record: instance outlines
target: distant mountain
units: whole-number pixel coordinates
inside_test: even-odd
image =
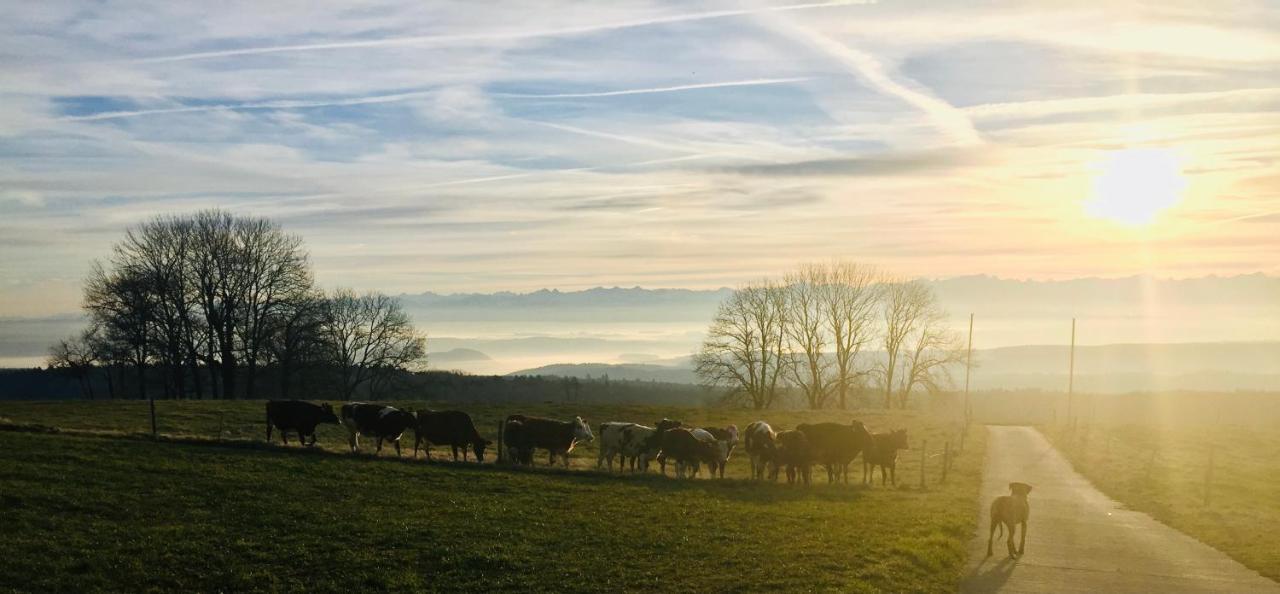
[[[1118,392],[1166,390],[1237,390],[1280,391],[1280,342],[1239,342],[1235,343],[1134,344],[1078,346],[1075,355],[1075,387],[1082,392]],[[971,384],[974,389],[1029,389],[1065,391],[1068,381],[1069,345],[1045,345],[975,350]],[[684,357],[664,361],[669,364],[553,364],[514,372],[508,375],[539,375],[587,378],[597,378],[607,375],[612,379],[697,383],[690,358]],[[882,352],[866,353],[859,364],[865,368],[884,358]],[[963,365],[950,369],[957,386],[963,382]]]
[[[580,291],[564,291],[546,289],[525,293],[500,292],[488,293],[439,294],[430,292],[399,295],[400,301],[420,323],[435,320],[456,321],[516,321],[520,320],[574,322],[658,322],[707,321],[730,289],[697,290],[681,289],[610,288],[599,287]]]
[[[583,364],[563,364],[549,365],[513,372],[509,376],[543,376],[576,377],[582,379],[599,379],[606,376],[613,380],[654,381],[685,384],[696,384],[696,376],[691,368],[646,364],[611,364],[585,363]]]
[[[445,351],[428,353],[428,361],[433,367],[437,367],[453,363],[471,362],[480,361],[488,361],[493,360],[489,356],[482,352],[474,349],[464,348],[456,348]]]

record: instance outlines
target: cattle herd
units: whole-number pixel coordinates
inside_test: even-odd
[[[613,472],[616,459],[619,471],[646,472],[655,461],[664,475],[670,461],[678,478],[695,477],[704,464],[711,476],[723,478],[727,462],[741,440],[749,458],[752,479],[775,481],[784,469],[788,483],[810,484],[813,466],[825,468],[829,482],[848,481],[848,467],[861,454],[863,462],[863,482],[873,481],[875,468],[880,467],[882,483],[895,482],[897,451],[908,448],[906,430],[872,434],[859,420],[846,424],[830,422],[801,424],[791,430],[777,431],[763,420],[750,423],[741,434],[737,427],[689,427],[677,420],[663,419],[650,426],[627,422],[607,422],[599,425],[599,453],[596,466]],[[350,452],[358,453],[360,436],[376,440],[376,453],[389,441],[399,457],[401,436],[411,428],[414,433],[414,458],[422,448],[430,459],[430,446],[448,446],[456,462],[460,451],[465,462],[470,449],[478,462],[483,462],[486,449],[493,444],[479,434],[469,414],[461,411],[403,410],[380,404],[346,402],[336,414],[332,405],[292,400],[266,403],[268,442],[276,428],[287,445],[287,432],[294,432],[303,444],[314,445],[316,427],[322,423],[342,424],[348,431]],[[550,466],[555,464],[558,456],[568,468],[570,454],[577,443],[595,441],[596,435],[580,416],[568,421],[513,414],[502,423],[499,439],[507,463],[532,466],[536,450],[546,450]]]

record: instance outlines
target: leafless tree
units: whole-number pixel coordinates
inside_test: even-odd
[[[871,370],[858,368],[858,358],[863,349],[874,340],[877,329],[878,307],[883,294],[881,282],[883,275],[874,268],[854,263],[836,261],[826,267],[826,281],[822,286],[820,302],[823,307],[833,349],[833,388],[839,409],[847,409],[847,394],[851,389],[860,385]]]
[[[946,315],[934,305],[924,310],[919,321],[904,342],[898,389],[898,407],[905,409],[913,388],[921,387],[934,394],[943,388],[942,383],[950,381],[950,366],[964,362],[964,355],[959,336],[946,327]]]
[[[778,396],[787,364],[785,328],[787,312],[787,292],[784,286],[766,281],[737,289],[719,306],[699,353],[695,357],[696,372],[704,386],[727,389],[726,399],[748,402],[755,409],[770,408]]]
[[[937,373],[945,373],[945,367],[953,355],[943,352],[953,350],[948,346],[954,339],[944,326],[945,317],[931,288],[919,280],[889,282],[884,285],[883,318],[883,346],[886,356],[879,369],[883,385],[886,409],[892,407],[895,388],[899,391],[899,405],[904,406],[911,389],[917,385],[936,386]]]
[[[280,384],[279,389],[280,397],[286,399],[291,397],[297,375],[304,370],[317,368],[325,363],[325,338],[322,332],[325,324],[326,302],[323,293],[309,292],[287,301],[272,324],[273,332],[268,342],[268,348],[272,363],[276,366]]]
[[[799,389],[810,409],[820,409],[825,406],[831,394],[831,362],[826,353],[828,342],[828,327],[824,297],[831,292],[827,287],[831,283],[830,270],[823,265],[803,265],[784,278],[787,312],[784,329],[786,345],[787,370],[790,378]]]
[[[96,265],[86,284],[85,305],[110,343],[127,346],[129,364],[138,367],[139,389],[145,391],[148,365],[160,370],[165,394],[184,398],[193,388],[197,396],[204,396],[205,377],[212,393],[225,398],[256,395],[256,379],[261,366],[278,360],[290,365],[299,357],[281,350],[303,345],[295,335],[284,340],[278,338],[307,326],[315,337],[314,322],[320,318],[308,259],[299,237],[285,233],[277,224],[266,219],[236,216],[217,209],[184,216],[161,216],[129,229],[123,241],[114,246],[108,265]]]
[[[332,363],[338,370],[343,398],[350,399],[362,385],[369,383],[376,387],[392,371],[425,362],[425,338],[417,332],[398,300],[380,293],[357,294],[349,289],[339,289],[328,299],[323,329]]]
[[[59,341],[52,346],[46,362],[49,369],[60,371],[76,379],[84,395],[91,400],[96,396],[93,388],[94,372],[99,362],[98,351],[95,346],[97,326],[90,326],[89,328],[77,334]]]
[[[308,259],[299,236],[284,233],[276,224],[264,219],[239,219],[235,228],[235,240],[242,277],[235,284],[242,289],[241,300],[243,311],[237,318],[236,331],[243,352],[246,371],[246,398],[254,398],[257,369],[264,356],[275,327],[296,303],[306,297],[313,285]]]

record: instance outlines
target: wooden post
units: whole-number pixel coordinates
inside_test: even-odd
[[[1076,319],[1072,317],[1071,334],[1071,339],[1069,355],[1069,373],[1068,396],[1067,419],[1068,426],[1074,428],[1073,404],[1074,362],[1074,351],[1076,336]]]
[[[221,410],[219,412],[219,419],[218,432],[217,436],[216,441],[221,441],[224,429],[224,423],[225,411]],[[301,441],[301,436],[299,438]]]
[[[1207,507],[1211,505],[1211,500],[1212,486],[1214,474],[1215,462],[1215,455],[1216,445],[1211,443],[1210,448],[1208,464],[1206,471],[1203,497],[1204,505]]]
[[[149,404],[150,420],[152,438],[156,439],[158,436],[155,404],[153,396],[149,396],[148,400]]]
[[[505,420],[498,420],[498,430],[497,449],[496,462],[501,465],[505,460],[505,449],[503,445],[503,442],[505,430]]]
[[[950,465],[951,455],[950,442],[946,441],[944,448],[944,456],[942,473],[940,483],[945,483],[948,472],[948,468]]]
[[[926,474],[925,469],[926,465],[927,441],[922,441],[921,446],[920,482],[920,488],[923,490],[926,486]]]

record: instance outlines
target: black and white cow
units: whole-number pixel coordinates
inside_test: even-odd
[[[305,445],[314,445],[316,440],[315,431],[318,424],[325,423],[339,424],[339,420],[335,414],[331,405],[327,403],[319,405],[309,402],[297,400],[271,400],[266,403],[267,441],[271,440],[273,428],[279,429],[283,444],[287,444],[287,432],[292,431],[298,433],[299,441]],[[309,435],[311,439],[310,444],[305,441]]]
[[[744,447],[750,459],[752,478],[759,480],[765,479],[768,471],[770,479],[775,480],[777,476],[776,455],[776,433],[768,423],[762,420],[753,422],[745,428]]]
[[[607,460],[609,469],[612,473],[614,456],[619,457],[619,470],[625,468],[629,462],[631,470],[635,471],[638,467],[642,472],[647,470],[649,461],[657,455],[657,448],[652,439],[656,432],[655,428],[632,423],[620,422],[607,422],[599,425],[600,441],[597,468],[602,467]]]
[[[349,445],[352,453],[356,453],[359,448],[358,438],[362,435],[377,438],[377,446],[375,452],[379,454],[384,441],[394,442],[397,456],[401,456],[400,438],[407,429],[416,425],[415,415],[389,406],[366,403],[345,403],[341,410],[341,422],[349,431]]]

